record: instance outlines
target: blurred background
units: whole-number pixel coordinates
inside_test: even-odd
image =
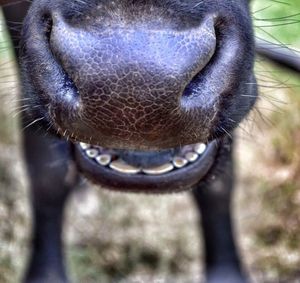
[[[255,108],[236,133],[238,144],[235,157],[238,175],[236,191],[233,208],[238,242],[244,264],[254,282],[300,282],[300,76],[284,70],[257,57],[256,70],[261,95]],[[202,267],[201,259],[202,255],[201,237],[197,228],[197,215],[189,195],[185,193],[165,196],[151,196],[111,193],[87,184],[74,193],[68,204],[65,234],[66,252],[70,274],[74,282],[94,283],[117,282],[200,282]],[[5,26],[2,21],[0,37],[0,283],[10,283],[19,282],[26,263],[30,242],[30,230],[31,224],[27,181],[20,146],[20,131],[18,121],[20,110],[18,104],[17,74],[5,30]],[[252,13],[257,37],[266,39],[281,45],[285,45],[296,50],[300,50],[300,0],[257,0],[252,2]]]

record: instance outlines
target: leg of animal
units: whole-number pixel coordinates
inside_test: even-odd
[[[212,283],[243,283],[247,282],[246,278],[242,272],[232,230],[231,207],[231,200],[233,188],[233,175],[232,150],[232,145],[229,144],[221,148],[220,157],[207,178],[197,186],[193,192],[194,199],[202,216],[201,225],[203,230],[205,249],[205,260],[206,266],[207,282]]]
[[[38,133],[39,126],[28,119],[23,118],[23,122],[25,129],[23,132],[23,141],[25,157],[27,166],[31,189],[32,212],[33,216],[32,251],[26,274],[24,280],[27,283],[63,283],[68,282],[65,270],[61,236],[62,230],[64,206],[68,196],[77,181],[77,173],[71,158],[70,143],[54,137],[50,138],[45,136],[45,132]],[[4,12],[10,32],[12,36],[16,54],[18,55],[20,34],[20,25],[27,11],[30,4],[28,1],[5,7]]]
[[[26,130],[24,137],[24,146],[26,162],[28,167],[28,174],[30,178],[33,220],[32,252],[24,282],[29,283],[64,283],[68,282],[65,270],[61,236],[62,231],[64,207],[68,196],[77,181],[77,172],[73,163],[70,158],[70,149],[68,143],[61,141],[56,138],[46,138],[35,133],[35,130]]]

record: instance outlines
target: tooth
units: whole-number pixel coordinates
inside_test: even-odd
[[[198,156],[198,154],[194,152],[189,152],[187,153],[186,153],[185,157],[189,162],[193,162],[197,160]]]
[[[96,160],[99,164],[103,166],[107,166],[111,161],[111,157],[112,159],[111,155],[107,154],[101,154],[101,155],[96,157]]]
[[[97,149],[88,149],[85,151],[87,156],[90,158],[94,158],[98,156],[99,152]]]
[[[158,175],[166,173],[171,171],[175,168],[174,167],[172,163],[168,163],[155,167],[142,169],[145,174],[152,175]]]
[[[121,160],[118,160],[114,161],[109,164],[110,168],[116,171],[127,174],[136,174],[140,172],[141,170],[140,168],[136,167],[133,166],[128,164]]]
[[[91,145],[86,143],[80,142],[79,144],[82,149],[85,150],[91,147]]]
[[[200,155],[203,154],[206,149],[206,145],[203,143],[199,143],[194,146],[194,151]]]
[[[188,162],[188,160],[184,158],[180,157],[174,157],[173,159],[173,163],[176,168],[181,168],[185,166]]]

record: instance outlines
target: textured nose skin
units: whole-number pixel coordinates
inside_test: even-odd
[[[184,30],[160,29],[148,29],[136,27],[130,28],[119,26],[91,26],[87,28],[82,28],[68,24],[61,17],[56,15],[53,19],[53,24],[50,41],[51,50],[78,90],[78,101],[77,116],[81,119],[74,118],[67,127],[75,129],[79,128],[85,132],[85,136],[98,135],[97,138],[104,136],[106,141],[110,139],[115,146],[117,139],[128,144],[143,141],[155,144],[156,140],[167,139],[177,134],[189,124],[189,120],[194,119],[183,106],[181,102],[184,90],[193,78],[197,74],[205,67],[213,55],[216,44],[213,19],[209,18],[196,27]]]

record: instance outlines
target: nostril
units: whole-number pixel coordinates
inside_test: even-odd
[[[191,79],[187,84],[182,92],[180,103],[183,110],[196,110],[211,109],[217,105],[228,94],[234,93],[239,85],[234,75],[240,71],[240,67],[244,62],[242,61],[247,47],[241,40],[241,35],[234,25],[225,18],[219,18],[214,22],[215,44],[214,51],[213,53],[207,62],[206,66],[195,75]],[[248,50],[251,54],[251,45]],[[248,68],[253,68],[250,64]]]
[[[189,100],[187,99],[192,98],[193,95],[198,88],[200,88],[199,83],[201,76],[203,72],[198,72],[188,84],[185,88],[182,95],[181,100],[182,98],[182,102],[184,105],[185,100]]]
[[[46,37],[47,42],[49,43],[50,41],[53,24],[53,21],[51,15],[49,14],[44,14],[41,19],[43,29],[43,33]]]
[[[42,32],[45,37],[44,41],[45,40],[49,54],[52,58],[55,66],[51,67],[54,69],[56,65],[58,71],[57,75],[56,80],[59,79],[61,84],[61,91],[59,92],[59,96],[56,97],[56,101],[60,101],[61,103],[65,103],[66,105],[73,106],[78,104],[79,93],[74,81],[71,75],[65,70],[64,65],[65,65],[61,55],[53,46],[51,42],[53,35],[55,32],[56,16],[52,15],[49,13],[45,13],[41,18]]]
[[[51,44],[52,38],[55,33],[56,19],[54,15],[48,11],[43,11],[39,17],[29,14],[25,20],[27,29],[23,29],[23,39],[21,52],[22,64],[31,67],[30,71],[28,73],[28,79],[32,80],[40,91],[39,92],[39,99],[46,105],[52,105],[52,108],[62,108],[69,112],[79,109],[80,104],[78,90],[71,77],[65,70],[62,57],[59,54]]]
[[[180,99],[181,107],[188,109],[195,106],[200,104],[205,103],[205,97],[201,96],[203,93],[203,86],[206,82],[207,78],[206,77],[209,72],[210,72],[212,67],[218,56],[219,43],[218,32],[214,29],[214,44],[211,44],[211,49],[209,53],[206,57],[206,59],[200,67],[198,71],[190,80],[185,86],[181,95]]]
[[[217,44],[216,44],[215,48],[209,57],[209,58],[204,66],[202,66],[201,70],[198,72],[196,74],[185,87],[181,98],[183,100],[182,103],[184,103],[184,100],[187,99],[191,98],[198,92],[196,91],[200,91],[201,87],[201,81],[203,81],[205,74],[210,67],[210,65],[212,65],[215,59],[217,52],[218,46],[217,48],[218,43],[216,39]]]
[[[184,109],[188,109],[195,108],[195,106],[200,106],[202,107],[205,103],[205,98],[203,94],[202,84],[203,85],[204,84],[205,74],[204,70],[195,75],[185,88],[181,96],[181,101],[180,99],[181,107]],[[198,102],[197,104],[194,102]]]

